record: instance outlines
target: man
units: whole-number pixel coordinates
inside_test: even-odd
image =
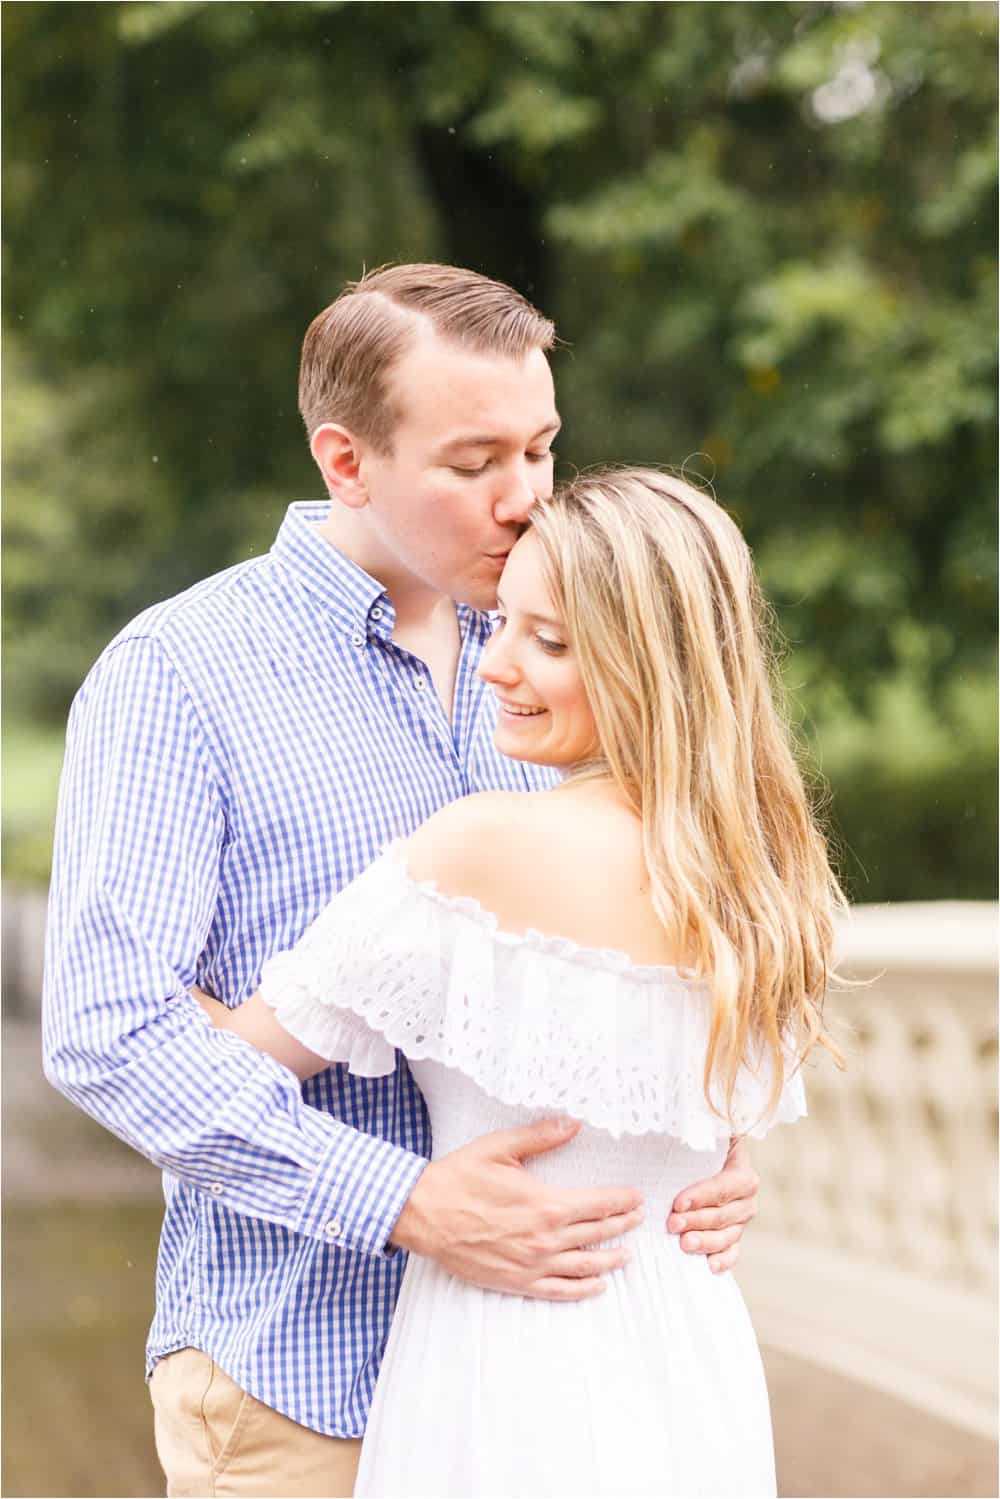
[[[558,1121],[486,1137],[429,1166],[426,1113],[402,1058],[392,1079],[360,1079],[335,1066],[302,1087],[282,1065],[209,1026],[189,990],[197,985],[233,1006],[254,991],[265,958],[290,946],[336,891],[360,873],[389,839],[405,835],[445,802],[477,790],[541,788],[552,773],[506,760],[492,747],[493,701],[475,675],[502,564],[536,500],[550,494],[558,417],[548,362],[553,326],[508,286],[444,266],[397,266],[365,276],[312,322],[303,347],[299,402],[330,504],[292,504],[269,556],[222,573],[139,616],[104,651],[73,703],[53,865],[45,1008],[46,1074],[72,1099],[165,1170],[166,1209],[147,1359],[160,1453],[171,1494],[347,1494],[407,1249],[436,1258],[455,1274],[501,1291],[567,1300],[594,1294],[622,1251],[583,1251],[634,1227],[641,1201],[631,1188],[554,1194],[522,1162],[571,1138],[574,1125]],[[756,1179],[738,1148],[719,1177],[687,1192],[668,1228],[726,1269],[755,1205]]]

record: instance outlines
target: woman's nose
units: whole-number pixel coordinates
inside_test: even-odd
[[[517,679],[517,671],[508,651],[504,649],[502,635],[498,633],[492,636],[486,645],[477,668],[480,678],[486,682],[491,682],[508,684]]]

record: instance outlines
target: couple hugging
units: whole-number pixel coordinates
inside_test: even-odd
[[[268,556],[234,567],[139,615],[101,654],[71,710],[53,869],[44,1010],[46,1074],[70,1098],[163,1169],[166,1204],[147,1357],[158,1451],[171,1495],[766,1495],[775,1485],[767,1395],[753,1330],[729,1270],[758,1189],[742,1137],[804,1113],[800,1058],[818,1041],[837,889],[770,691],[765,613],[742,536],[713,499],[667,473],[641,468],[589,472],[553,492],[553,325],[511,288],[456,267],[411,264],[378,270],[350,287],[309,326],[301,359],[300,406],[329,500],[291,504]]]

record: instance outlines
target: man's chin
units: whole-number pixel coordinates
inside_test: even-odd
[[[470,583],[466,585],[458,585],[451,595],[456,603],[465,605],[480,612],[486,613],[495,611],[497,607],[496,583],[486,586]]]

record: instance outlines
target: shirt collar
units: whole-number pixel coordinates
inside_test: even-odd
[[[270,553],[335,621],[337,627],[350,637],[378,635],[385,639],[391,638],[395,620],[395,610],[384,587],[321,535],[318,527],[329,515],[330,501],[302,501],[290,503]]]

